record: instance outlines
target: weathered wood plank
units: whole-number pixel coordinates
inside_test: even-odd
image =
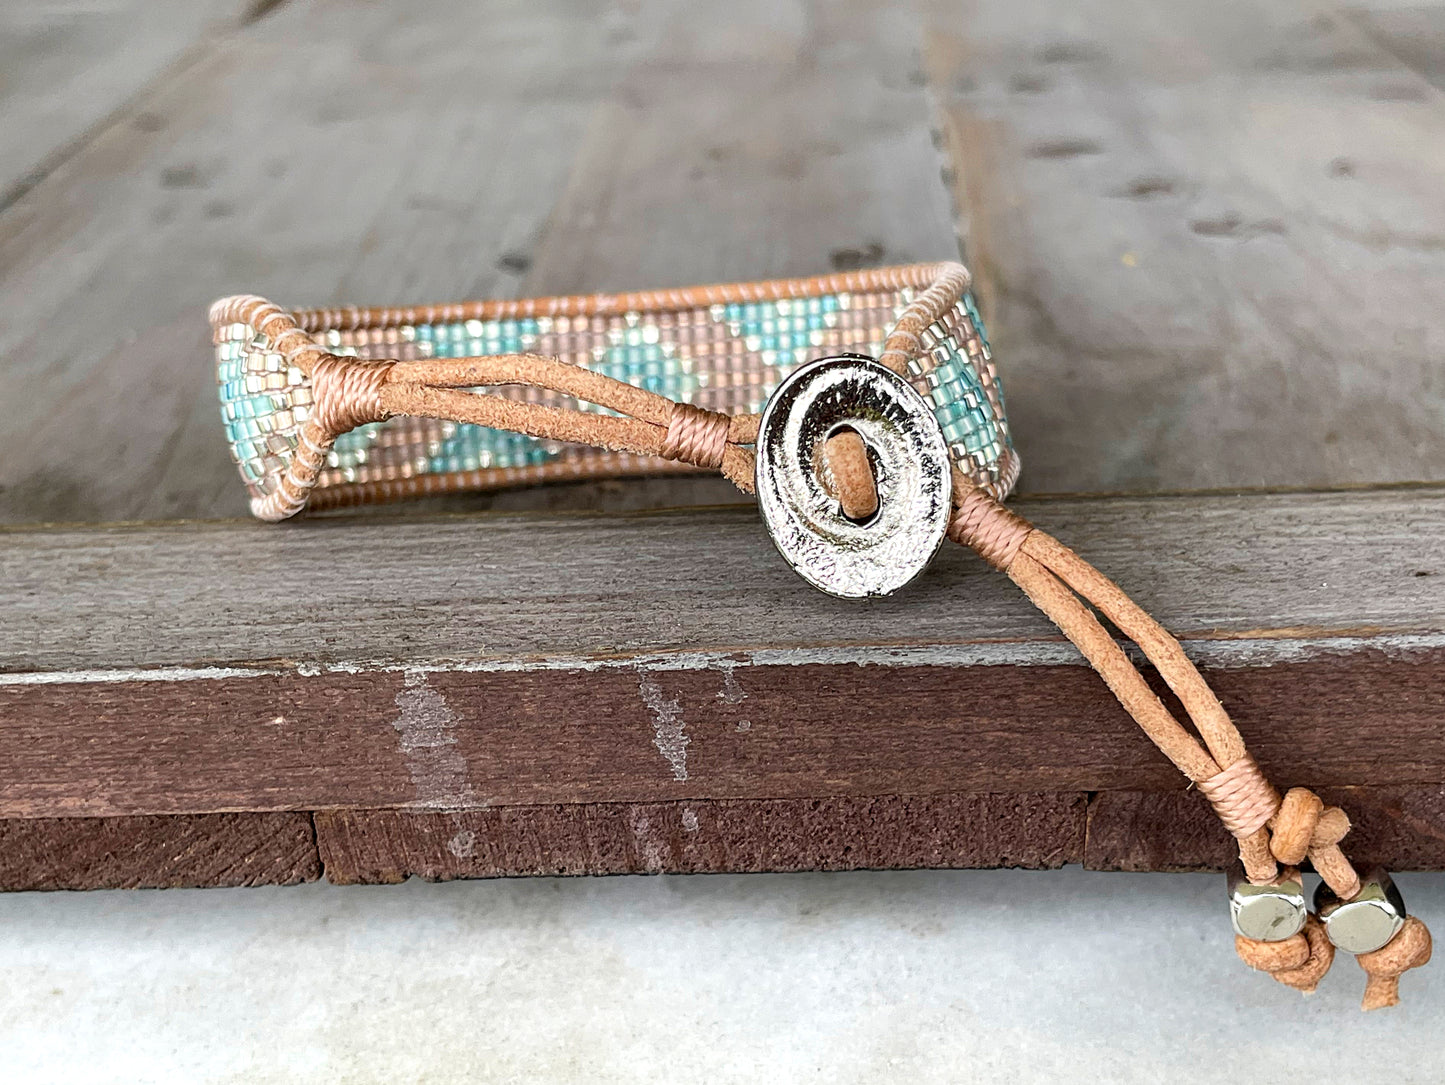
[[[415,14],[329,4],[286,6],[150,92],[141,108],[162,130],[108,130],[0,220],[0,350],[24,408],[0,413],[0,518],[11,521],[240,513],[241,502],[218,444],[198,312],[210,296],[247,286],[293,302],[405,300],[812,271],[831,265],[947,255],[951,228],[927,132],[929,90],[945,100],[943,131],[1021,433],[1028,489],[1056,491],[1441,478],[1439,412],[1431,410],[1432,361],[1441,344],[1438,185],[1445,103],[1428,81],[1435,47],[1392,14],[1346,19],[1299,3],[1014,10],[1010,5],[931,5],[929,15],[764,4],[610,14],[602,22],[564,7],[428,9],[447,35],[414,34]],[[508,494],[500,505],[613,506],[726,496],[698,479]],[[312,154],[280,157],[261,150],[265,131]],[[56,456],[78,431],[90,441],[72,457]],[[926,78],[915,78],[917,44],[925,42]]]
[[[1445,90],[1445,7],[1436,0],[1432,3],[1396,5],[1385,2],[1371,9],[1369,5],[1350,5],[1346,14],[1379,45],[1393,54],[1439,90]],[[1404,81],[1382,85],[1382,96],[1408,101],[1422,101],[1427,95],[1418,84]]]
[[[104,132],[0,217],[0,352],[8,382],[0,408],[0,522],[242,515],[244,500],[221,441],[203,312],[216,295],[255,290],[286,304],[397,303],[576,289],[615,289],[825,271],[832,266],[955,255],[924,96],[904,78],[917,37],[889,12],[841,12],[798,0],[686,6],[652,1],[610,11],[532,0],[482,6],[460,0],[414,8],[332,2],[285,5],[149,92],[139,106],[156,130],[123,126]],[[718,480],[677,480],[512,494],[505,501],[578,505],[715,501],[732,496]]]
[[[951,255],[950,217],[927,134],[930,100],[942,103],[940,128],[1034,490],[1305,484],[1443,477],[1435,358],[1440,352],[1442,106],[1438,18],[1425,12],[1325,13],[1305,3],[1051,7],[931,4],[926,14],[804,2],[678,8],[650,2],[602,17],[564,4],[434,5],[424,11],[289,4],[134,97],[126,115],[59,159],[0,216],[0,521],[235,514],[243,505],[219,439],[200,312],[213,294],[255,288],[288,302],[389,301],[658,284]],[[1004,582],[956,552],[904,598],[861,608],[816,596],[784,571],[748,514],[629,520],[480,519],[24,531],[0,536],[0,854],[0,887],[251,883],[315,878],[322,856],[337,881],[559,872],[1087,862],[1104,868],[1211,867],[1228,843],[1073,654]],[[1280,781],[1334,784],[1359,822],[1352,843],[1397,868],[1445,866],[1440,804],[1445,649],[1441,490],[1037,503],[1025,511],[1088,554],[1183,637]],[[459,504],[609,508],[733,496],[725,484],[672,480],[556,489]]]
[[[614,519],[480,517],[374,524],[318,520],[282,528],[237,524],[14,531],[0,535],[0,659],[0,815],[25,817],[380,807],[431,809],[582,803],[1171,788],[1178,779],[1065,642],[1006,582],[960,551],[948,553],[916,589],[875,605],[846,604],[812,592],[781,565],[749,513],[720,511]],[[1410,491],[1051,501],[1022,506],[1116,575],[1187,642],[1271,773],[1324,786],[1445,781],[1445,630],[1445,490]]]
[[[1082,792],[913,795],[892,795],[791,800],[721,800],[620,804],[568,804],[437,813],[363,810],[318,813],[316,837],[328,880],[335,883],[392,882],[416,875],[431,879],[532,875],[794,871],[932,867],[969,868],[1006,866],[1045,869],[1082,861],[1087,798]]]
[[[1080,665],[900,665],[842,654],[834,663],[762,663],[743,655],[680,670],[639,660],[621,666],[535,670],[425,670],[160,681],[0,684],[0,816],[39,817],[370,807],[430,809],[717,798],[792,798],[994,790],[1162,789],[1177,783],[1177,773],[1141,735],[1088,668]],[[1262,766],[1280,780],[1304,776],[1312,785],[1444,781],[1445,649],[1389,659],[1354,656],[1205,672],[1236,716]]]
[[[1051,492],[1387,482],[1445,477],[1438,359],[1445,347],[1445,201],[1445,97],[1422,74],[1440,66],[1439,40],[1410,35],[1408,51],[1319,4],[1293,3],[1092,0],[1063,6],[983,0],[962,20],[948,4],[935,8],[924,59],[929,81],[944,103],[944,138],[970,252],[1001,359],[1029,490]],[[1436,17],[1381,14],[1377,26],[1425,24]]]
[[[211,814],[198,816],[0,820],[0,890],[206,887],[298,884],[321,877],[311,820],[306,813],[265,814]]]
[[[628,804],[571,804],[428,813],[387,810],[326,811],[315,815],[315,840],[306,814],[236,814],[0,820],[0,890],[197,887],[300,883],[324,875],[335,884],[505,876],[1009,866],[1042,869],[1078,861],[1099,870],[1162,871],[1222,870],[1233,858],[1233,844],[1197,795],[1177,789],[1157,792],[1107,791],[1093,796],[1066,792],[887,796],[794,800],[709,800]],[[1445,786],[1325,788],[1321,794],[1352,813],[1351,849],[1395,870],[1445,870]]]
[[[776,555],[754,511],[708,510],[618,517],[480,515],[392,521],[358,515],[276,525],[242,522],[20,529],[0,533],[0,671],[43,675],[47,681],[134,668],[240,666],[283,675],[399,668],[553,668],[691,653],[782,652],[799,661],[876,658],[911,650],[915,662],[1069,663],[1075,659],[1051,627],[1007,582],[960,548],[948,546],[919,584],[891,598],[861,604],[833,599],[808,588]],[[1332,647],[1375,647],[1387,652],[1433,646],[1445,615],[1445,488],[1370,491],[1052,500],[1019,503],[1019,511],[1079,550],[1211,664],[1266,663]]]
[[[156,126],[158,118],[126,109],[131,98],[176,65],[183,64],[212,38],[233,28],[258,8],[257,0],[120,0],[102,4],[80,0],[51,0],[45,3],[11,3],[0,6],[0,99],[0,209],[4,209],[41,180],[105,124],[133,124],[143,129]]]

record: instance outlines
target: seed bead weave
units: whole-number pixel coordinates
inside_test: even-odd
[[[848,351],[878,356],[890,328],[918,294],[933,285],[935,266],[923,265],[820,277],[621,295],[595,295],[383,310],[319,310],[297,313],[284,347],[238,316],[248,298],[224,299],[212,312],[224,425],[254,505],[277,513],[291,507],[275,498],[317,397],[305,359],[321,352],[340,357],[424,362],[526,353],[553,358],[675,401],[730,415],[756,414],[781,379],[808,358]],[[608,450],[448,419],[405,416],[338,431],[317,470],[307,505],[320,508],[448,491],[485,489],[557,480],[693,470],[690,461]],[[932,402],[954,456],[977,483],[1002,498],[1019,473],[997,374],[973,297],[965,291],[920,330],[910,375]],[[610,409],[552,389],[521,384],[498,392],[521,403],[606,414]]]
[[[715,469],[751,493],[759,410],[782,376],[811,357],[851,350],[870,354],[924,394],[943,428],[952,461],[953,511],[947,534],[1013,580],[1078,648],[1148,737],[1192,781],[1236,839],[1246,875],[1256,885],[1272,885],[1307,860],[1342,901],[1360,893],[1360,879],[1339,845],[1350,828],[1347,816],[1302,787],[1281,796],[1254,761],[1230,717],[1173,637],[1084,559],[1001,504],[1018,473],[997,375],[963,266],[947,263],[821,277],[625,295],[598,295],[399,309],[286,311],[254,295],[223,299],[212,307],[224,422],[257,516],[280,520],[301,510],[450,490],[670,470]],[[1312,991],[1333,962],[1334,948],[1312,915],[1303,930],[1280,943],[1235,939],[1245,962],[1302,991]],[[1356,957],[1368,977],[1364,1008],[1395,1004],[1400,973],[1429,961],[1431,935],[1411,916],[1386,947]],[[862,440],[844,431],[824,443],[820,475],[851,516],[877,508],[877,486]],[[1183,705],[1191,732],[1162,703],[1097,615],[1132,639]]]

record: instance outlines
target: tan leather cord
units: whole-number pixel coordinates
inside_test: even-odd
[[[1210,778],[1219,772],[1217,764],[1173,717],[1114,640],[1093,615],[1057,577],[1034,558],[1021,554],[1006,572],[1038,608],[1044,612],[1077,647],[1098,672],[1112,692],[1148,736],[1183,773],[1196,782]]]
[[[1284,797],[1275,816],[1274,830],[1271,842],[1271,851],[1280,862],[1289,865],[1297,865],[1304,860],[1308,853],[1317,821],[1324,808],[1324,803],[1312,792],[1304,788],[1292,788]]]
[[[948,534],[1006,572],[1080,650],[1153,742],[1199,787],[1236,839],[1248,877],[1261,885],[1279,877],[1278,863],[1290,867],[1306,858],[1341,900],[1351,900],[1360,890],[1359,876],[1338,845],[1351,827],[1342,810],[1327,806],[1306,788],[1291,789],[1282,800],[1244,747],[1243,739],[1178,643],[1110,581],[1067,548],[964,482],[956,496],[955,515]],[[1303,992],[1313,991],[1333,962],[1334,950],[1319,919],[1310,915],[1304,931],[1279,944],[1236,938],[1236,950],[1246,963]],[[1430,960],[1430,932],[1418,918],[1411,917],[1385,948],[1356,957],[1369,977],[1362,1007],[1367,1010],[1397,1004],[1399,975]],[[1204,741],[1203,746],[1175,720],[1082,601],[1083,597],[1137,643],[1177,695]]]
[[[1211,753],[1222,766],[1232,765],[1246,754],[1243,740],[1220,703],[1174,638],[1114,584],[1056,539],[1042,532],[1034,532],[1023,547],[1051,568],[1068,584],[1087,598],[1139,647],[1156,666],[1194,721]]]
[[[1237,954],[1249,967],[1268,973],[1277,981],[1307,994],[1313,993],[1332,965],[1335,954],[1334,946],[1329,942],[1323,923],[1313,914],[1307,918],[1305,929],[1285,940],[1277,942],[1256,941],[1237,935],[1235,941]]]
[[[1406,917],[1404,926],[1387,945],[1378,950],[1357,956],[1357,961],[1368,977],[1361,1008],[1368,1010],[1393,1006],[1399,1003],[1399,976],[1405,971],[1428,964],[1432,954],[1432,938],[1425,924],[1416,917]]]
[[[482,393],[422,385],[390,384],[381,389],[381,403],[388,414],[422,415],[508,430],[540,438],[587,444],[605,449],[659,456],[667,445],[672,416],[662,425],[634,418],[603,415],[512,400]],[[727,441],[715,466],[744,492],[752,493],[754,460],[752,451]]]
[[[519,353],[471,358],[393,362],[387,378],[390,383],[449,388],[495,387],[505,385],[519,385],[556,391],[658,425],[667,426],[674,403],[668,398],[581,367],[538,354]]]
[[[1338,845],[1351,828],[1348,818],[1339,807],[1328,807],[1308,788],[1292,788],[1285,796],[1272,820],[1271,849],[1276,859],[1288,865],[1296,865],[1308,857],[1316,870],[1341,900],[1350,900],[1360,891],[1360,879]]]
[[[824,442],[822,449],[822,460],[826,468],[822,475],[823,485],[838,497],[844,515],[856,521],[864,521],[876,513],[879,506],[878,490],[867,456],[865,443],[856,431],[844,430],[833,435]]]

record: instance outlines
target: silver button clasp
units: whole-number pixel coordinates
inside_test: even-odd
[[[806,363],[783,380],[770,397],[762,413],[756,447],[756,486],[760,509],[772,539],[785,560],[809,583],[839,598],[861,598],[891,594],[917,577],[936,553],[946,533],[952,506],[950,460],[942,430],[925,399],[902,378],[870,357],[841,355]],[[878,487],[878,512],[860,523],[847,517],[819,474],[821,444],[844,428],[854,430],[864,442]]]

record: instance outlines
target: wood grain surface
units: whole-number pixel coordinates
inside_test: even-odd
[[[762,0],[724,5],[650,2],[606,11],[549,0],[429,3],[423,16],[405,6],[284,3],[216,45],[200,63],[154,83],[136,105],[157,127],[117,126],[104,132],[0,216],[0,349],[11,393],[0,401],[0,522],[245,515],[246,506],[220,436],[205,309],[216,296],[253,290],[292,305],[420,302],[571,290],[668,286],[957,255],[924,94],[907,77],[918,28],[883,11]],[[626,486],[547,488],[508,500],[576,507],[737,500],[725,482],[669,479]]]
[[[115,0],[100,5],[90,0],[48,0],[37,3],[21,1],[0,6],[0,148],[0,212],[38,185],[109,127],[131,125],[143,130],[157,130],[163,119],[136,109],[133,100],[157,80],[199,61],[211,41],[237,29],[265,9],[265,0]]]
[[[1436,84],[1445,59],[1440,10],[1367,14],[1310,3],[1085,0],[1065,5],[981,0],[963,18],[944,7],[930,23],[923,66],[940,97],[943,137],[970,255],[999,352],[1029,489],[1050,492],[1364,483],[1441,478],[1445,466],[1439,361],[1445,342],[1445,203],[1438,196],[1445,171],[1445,96]]]
[[[550,0],[362,6],[338,1],[7,5],[0,19],[0,365],[0,741],[0,888],[244,884],[592,872],[1084,863],[1104,869],[1213,868],[1228,842],[1063,640],[1002,578],[955,550],[903,596],[863,607],[821,597],[785,569],[749,511],[583,515],[738,501],[728,483],[696,478],[584,484],[451,498],[276,527],[240,522],[245,500],[221,437],[203,310],[215,295],[254,290],[287,304],[394,303],[695,283],[956,256],[962,241],[991,325],[1030,492],[1078,495],[1025,502],[1022,511],[1096,563],[1185,640],[1271,773],[1348,799],[1361,849],[1398,867],[1445,867],[1440,790],[1445,781],[1445,490],[1445,424],[1438,361],[1445,346],[1445,18],[1439,5],[1294,0],[855,3],[649,0],[599,9]]]
[[[441,813],[420,813],[389,810],[321,812],[316,815],[317,843],[330,882],[396,882],[412,875],[441,880],[464,877],[685,872],[744,872],[934,867],[955,868],[998,867],[1050,868],[1083,861],[1088,797],[1067,792],[999,793],[681,802],[561,804]]]
[[[420,667],[550,669],[657,657],[773,651],[786,661],[827,662],[836,650],[929,662],[1073,663],[1078,657],[1010,583],[958,546],[945,547],[923,580],[892,597],[859,603],[825,597],[797,577],[774,551],[754,510],[713,509],[613,516],[481,514],[378,521],[364,513],[270,525],[245,521],[75,528],[33,527],[0,531],[0,658],[6,683],[162,668],[242,668],[241,675],[328,675]],[[1112,576],[1208,665],[1281,662],[1320,643],[1398,650],[1434,646],[1445,617],[1445,494],[1439,486],[1341,492],[1048,499],[1018,502],[1018,510]]]
[[[1221,839],[1192,809],[1203,806],[1148,743],[1070,646],[1004,581],[953,547],[912,591],[870,605],[828,600],[802,585],[770,551],[752,512],[717,510],[610,517],[471,515],[374,523],[362,517],[319,518],[279,528],[239,523],[15,529],[0,534],[0,609],[12,617],[0,634],[0,817],[18,820],[314,812],[320,859],[346,881],[535,872],[731,869],[999,863],[1045,865],[1084,858],[1103,866],[1215,866]],[[1437,795],[1445,778],[1445,587],[1445,489],[1325,493],[1038,500],[1019,506],[1115,574],[1184,639],[1267,770],[1280,782],[1359,789],[1370,837],[1417,867],[1445,862],[1433,812],[1409,813],[1390,795]],[[926,811],[891,843],[864,827]],[[473,853],[446,858],[431,845],[471,832]],[[1077,841],[1086,815],[1096,847],[1086,855]],[[688,809],[700,835],[675,836]]]
[[[270,884],[289,885],[318,879],[321,870],[311,817],[304,813],[275,813],[145,817],[0,819],[0,889],[9,890],[250,886]]]
[[[388,303],[691,283],[956,255],[952,199],[980,280],[1025,462],[1024,490],[1046,492],[1391,482],[1445,478],[1436,359],[1445,343],[1445,246],[1439,188],[1445,132],[1440,41],[1398,12],[1358,15],[1299,0],[1056,4],[938,3],[908,7],[758,1],[717,6],[649,1],[601,13],[556,2],[430,3],[424,11],[333,2],[283,4],[216,37],[196,62],[168,69],[125,101],[142,123],[105,125],[0,214],[0,349],[10,393],[0,403],[0,521],[242,516],[245,507],[220,439],[202,314],[212,297],[249,289],[289,304]],[[554,488],[445,502],[448,507],[624,507],[732,499],[724,485],[677,479]]]

